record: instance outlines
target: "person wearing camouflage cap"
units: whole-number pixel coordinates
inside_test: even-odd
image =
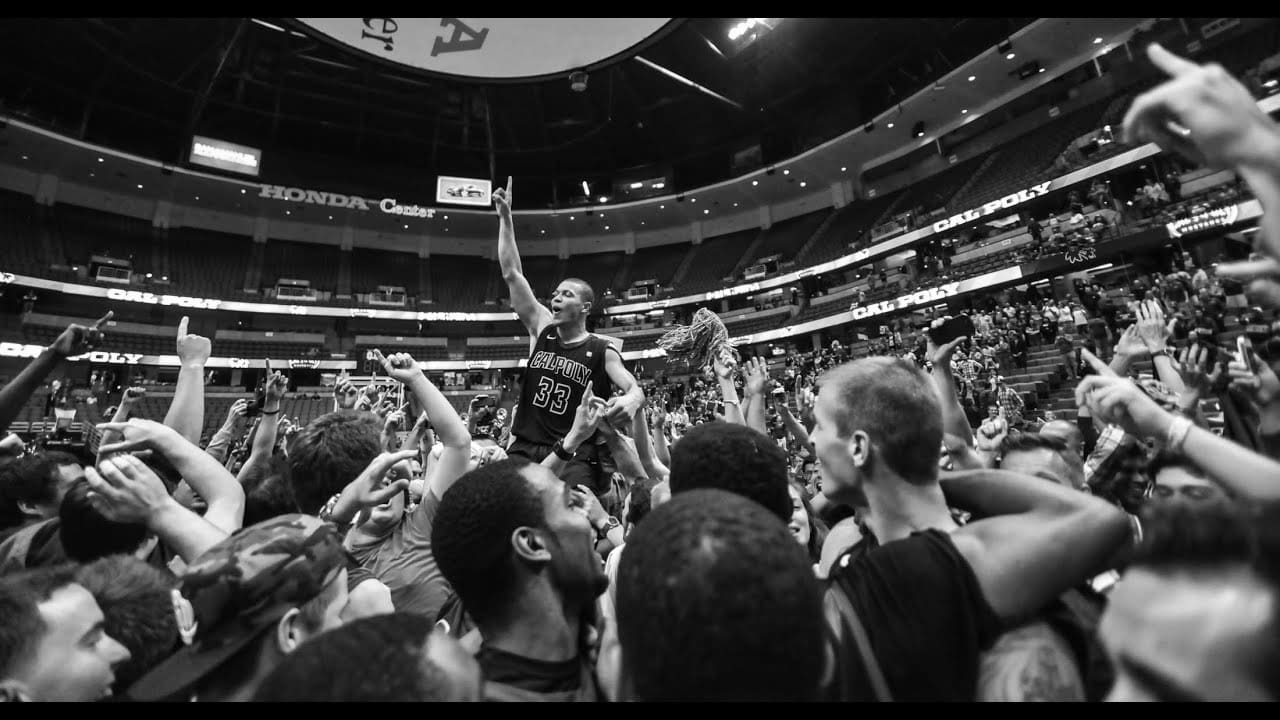
[[[287,655],[312,636],[343,624],[340,615],[347,599],[346,562],[340,538],[329,524],[308,515],[292,514],[274,518],[244,529],[208,550],[190,565],[181,578],[182,598],[175,597],[179,617],[194,615],[194,628],[187,624],[183,637],[194,637],[191,643],[135,683],[127,695],[134,700],[196,699],[201,700],[249,700],[264,677]]]

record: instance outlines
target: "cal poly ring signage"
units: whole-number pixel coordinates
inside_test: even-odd
[[[630,57],[677,25],[679,21],[671,18],[296,18],[304,27],[335,42],[378,58],[427,72],[472,80],[503,81],[530,80],[564,75],[575,70],[591,68],[611,60]]]

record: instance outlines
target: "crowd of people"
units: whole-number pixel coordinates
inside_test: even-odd
[[[1275,658],[1280,649],[1280,354],[1270,344],[1218,347],[1215,322],[1244,312],[1227,280],[1263,299],[1280,302],[1280,131],[1234,78],[1151,46],[1148,56],[1172,79],[1134,101],[1125,133],[1240,172],[1265,207],[1257,260],[1208,270],[1186,265],[1139,281],[1122,307],[1096,287],[1074,287],[1075,299],[1004,297],[972,313],[973,335],[945,337],[946,315],[899,324],[865,354],[839,342],[774,364],[717,347],[703,375],[687,385],[637,382],[609,341],[584,329],[595,293],[580,279],[562,281],[547,307],[535,298],[523,274],[511,214],[512,182],[493,193],[499,221],[498,259],[516,312],[530,333],[530,360],[513,414],[474,403],[465,420],[409,354],[375,352],[386,380],[363,388],[341,376],[333,390],[334,411],[298,427],[278,417],[288,382],[269,367],[260,400],[233,405],[223,426],[202,443],[208,338],[177,329],[178,382],[165,418],[135,417],[141,390],[129,389],[100,432],[92,458],[41,450],[10,434],[0,442],[0,697],[6,701],[184,700],[331,701],[1280,700]],[[1075,421],[1030,416],[1000,375],[1024,365],[1027,346],[1061,349],[1060,373],[1079,413]],[[0,427],[5,427],[66,357],[109,345],[102,328],[110,313],[92,326],[72,325],[0,391]],[[1212,396],[1239,398],[1255,437],[1228,439],[1207,429],[1199,401]],[[1135,374],[1138,361],[1150,361],[1153,377]],[[964,402],[990,410],[974,418]]]

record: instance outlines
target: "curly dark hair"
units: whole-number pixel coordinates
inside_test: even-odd
[[[524,458],[512,457],[471,471],[462,476],[441,499],[432,528],[432,550],[439,568],[461,599],[468,612],[479,622],[512,600],[517,579],[511,568],[512,551],[511,534],[519,527],[543,527],[545,523],[544,509],[540,498],[524,476],[523,470],[533,464]]]
[[[791,502],[787,489],[789,478],[786,453],[772,439],[746,426],[722,422],[713,422],[694,427],[672,447],[669,482],[673,496],[684,491],[708,488],[721,489],[756,501],[785,522],[791,517]]]
[[[719,489],[704,489],[683,492],[653,512],[630,536],[619,567],[617,606],[619,637],[637,697],[649,701],[800,701],[816,699],[822,672],[824,627],[821,592],[808,558],[781,522],[755,502]]]

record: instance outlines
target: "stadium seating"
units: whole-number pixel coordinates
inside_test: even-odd
[[[677,289],[682,294],[708,290],[722,286],[725,278],[737,263],[756,234],[760,232],[757,227],[741,231],[704,239],[702,243],[694,248],[695,255],[687,273]]]
[[[646,279],[656,279],[661,285],[669,287],[682,260],[694,247],[689,243],[678,243],[637,249],[632,261],[631,269],[627,277],[623,278],[624,287],[614,289],[619,292],[624,291],[634,281]]]
[[[170,266],[170,293],[206,297],[226,298],[241,295],[252,242],[251,238],[195,228],[170,228],[168,235]]]
[[[340,250],[337,246],[270,239],[266,243],[261,279],[264,288],[274,287],[280,278],[309,280],[313,289],[336,291],[340,262]]]
[[[351,252],[351,266],[352,292],[357,294],[374,292],[379,285],[398,286],[405,288],[409,296],[416,296],[418,291],[417,255],[409,253],[358,247],[354,247]]]

